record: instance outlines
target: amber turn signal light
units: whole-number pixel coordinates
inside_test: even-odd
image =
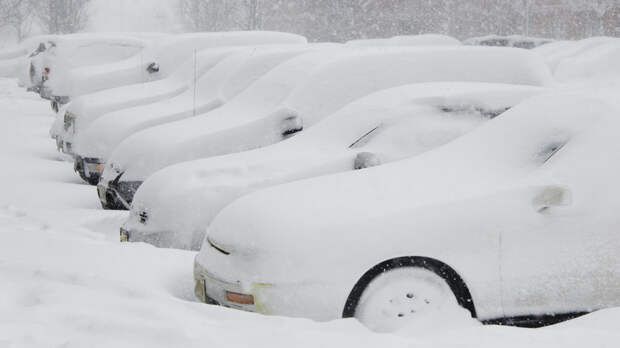
[[[254,297],[251,295],[241,294],[227,291],[226,293],[226,297],[228,301],[233,302],[238,304],[249,305],[253,305],[254,303]]]

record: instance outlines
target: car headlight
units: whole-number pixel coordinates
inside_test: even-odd
[[[103,164],[100,159],[92,158],[84,158],[83,161],[84,168],[86,173],[97,173],[101,174],[103,170]]]

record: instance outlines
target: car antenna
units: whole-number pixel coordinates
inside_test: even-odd
[[[193,96],[193,116],[196,116],[196,98],[197,88],[196,90],[197,82],[197,51],[198,50],[194,49],[194,84],[193,89],[194,87]]]

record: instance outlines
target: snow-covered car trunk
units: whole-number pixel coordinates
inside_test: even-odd
[[[250,31],[243,32],[197,33],[165,36],[125,59],[111,64],[97,64],[87,59],[88,64],[78,61],[81,65],[77,67],[67,64],[72,59],[65,53],[59,54],[49,61],[50,72],[44,85],[43,95],[66,101],[77,96],[115,87],[136,83],[156,80],[167,77],[175,71],[179,64],[193,55],[200,50],[225,46],[234,46],[272,44],[302,44],[307,42],[304,37],[286,33]],[[100,50],[87,50],[89,57]]]
[[[191,117],[214,109],[219,107],[244,90],[263,75],[282,63],[306,52],[311,48],[306,45],[288,45],[279,47],[272,46],[239,48],[231,52],[214,67],[206,73],[183,93],[177,96],[154,103],[117,111],[106,115],[97,120],[85,131],[76,138],[75,151],[77,158],[96,158],[98,163],[104,163],[110,152],[125,138],[136,132],[146,128]],[[84,173],[83,177],[96,177],[93,181],[98,180],[100,171],[93,173]]]
[[[269,104],[262,102],[262,108],[250,107],[241,99],[232,102],[227,106],[207,115],[151,128],[135,134],[124,140],[107,160],[107,164],[102,185],[115,181],[135,183],[132,190],[157,170],[176,163],[253,149],[273,144],[309,128],[348,103],[379,90],[413,83],[443,81],[472,81],[522,84],[540,86],[551,82],[551,77],[546,66],[538,56],[526,50],[505,48],[459,47],[451,48],[389,48],[353,50],[316,67],[312,71],[306,70],[303,80],[291,86],[268,85],[261,89],[275,89],[269,93],[279,96]],[[130,202],[133,198],[134,191],[124,192],[123,201]],[[249,96],[250,100],[260,98],[258,94]],[[247,94],[252,94],[257,89],[255,85]]]
[[[231,307],[280,315],[300,316],[323,320],[354,315],[360,294],[368,284],[361,281],[386,260],[426,260],[420,265],[439,264],[452,276],[443,279],[461,291],[453,296],[478,319],[487,322],[543,324],[579,313],[620,305],[620,239],[617,212],[620,207],[620,188],[617,184],[620,143],[616,135],[620,127],[616,94],[596,91],[590,95],[562,93],[532,98],[453,142],[417,157],[366,170],[315,178],[269,188],[244,196],[224,209],[210,225],[206,241],[196,260],[197,295],[203,299],[211,298]],[[258,306],[244,305],[233,301],[244,295],[251,296]],[[234,291],[238,296],[227,300],[226,291]]]
[[[136,193],[129,218],[122,228],[128,241],[137,242],[144,241],[160,247],[199,249],[202,244],[207,226],[224,207],[239,197],[259,189],[301,179],[364,168],[418,155],[449,142],[502,113],[523,100],[545,90],[538,87],[477,83],[440,83],[410,85],[378,92],[354,102],[333,114],[305,133],[271,146],[251,151],[177,164],[161,170],[148,178]]]
[[[96,120],[104,114],[109,114],[122,109],[130,109],[132,116],[136,110],[131,108],[168,99],[188,91],[192,87],[194,80],[201,81],[203,76],[230,55],[243,48],[238,46],[202,50],[194,57],[188,59],[170,76],[164,79],[147,83],[136,84],[109,89],[79,97],[69,104],[65,113],[55,121],[63,126],[55,125],[54,127],[60,130],[61,141],[65,144],[64,148],[65,152],[71,152],[71,144],[80,132],[84,131]]]

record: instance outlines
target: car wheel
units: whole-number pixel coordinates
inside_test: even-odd
[[[379,274],[365,288],[359,300],[354,316],[363,324],[372,330],[382,332],[391,332],[399,329],[412,319],[438,314],[448,308],[453,308],[458,306],[455,296],[447,282],[441,277],[432,271],[419,267],[401,267]]]

